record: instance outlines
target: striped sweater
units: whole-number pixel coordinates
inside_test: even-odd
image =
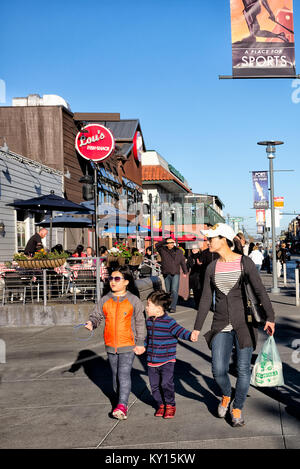
[[[147,361],[149,366],[160,366],[167,362],[176,360],[176,349],[178,338],[186,340],[190,340],[191,332],[181,326],[171,317],[165,313],[163,316],[148,318],[146,322],[147,332],[147,337],[145,341],[145,346],[147,350]]]
[[[215,275],[215,281],[217,288],[227,296],[231,289],[235,286],[239,279],[241,274],[241,258],[235,259],[237,260],[226,262],[221,262],[219,259],[216,264]],[[229,324],[221,332],[229,332],[234,329],[232,325],[229,321]]]

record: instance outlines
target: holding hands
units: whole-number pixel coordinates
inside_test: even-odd
[[[196,342],[198,339],[198,337],[200,333],[201,332],[197,330],[193,330],[191,336],[191,340],[192,342]]]

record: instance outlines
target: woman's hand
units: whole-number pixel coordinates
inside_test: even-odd
[[[135,346],[135,348],[133,350],[136,355],[140,355],[144,353],[146,349],[145,348],[144,346]]]
[[[268,335],[272,336],[274,334],[275,330],[275,323],[273,322],[266,321],[264,328],[264,331],[266,331]]]
[[[93,329],[93,326],[91,321],[87,321],[85,325],[85,329],[86,328],[90,331],[94,330]]]

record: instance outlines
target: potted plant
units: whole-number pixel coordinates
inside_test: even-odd
[[[65,252],[58,253],[57,251],[51,252],[47,252],[43,249],[36,252],[33,257],[29,257],[22,253],[16,253],[13,258],[17,263],[20,267],[25,268],[35,269],[46,268],[51,268],[58,267],[64,264],[69,256],[69,254]]]
[[[130,250],[126,245],[125,243],[120,243],[116,242],[113,248],[112,248],[107,252],[109,253],[108,260],[108,265],[110,265],[110,263],[115,262],[117,261],[119,265],[124,265],[129,262],[132,256]]]

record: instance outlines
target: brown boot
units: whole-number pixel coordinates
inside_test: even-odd
[[[164,418],[167,419],[174,418],[176,410],[176,406],[168,405],[166,405],[166,409],[165,411]]]

